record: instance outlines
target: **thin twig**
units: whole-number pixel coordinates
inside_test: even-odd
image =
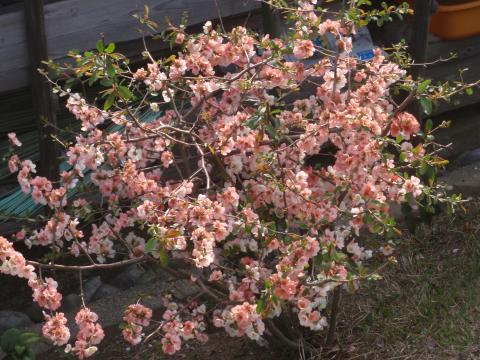
[[[80,294],[81,300],[83,307],[86,307],[85,303],[85,299],[83,285],[83,281],[82,270],[79,270],[78,275],[79,273],[79,280],[80,290]]]
[[[66,271],[82,271],[101,270],[117,268],[127,266],[133,264],[142,262],[150,260],[146,255],[141,257],[135,258],[121,261],[107,264],[80,265],[79,266],[73,265],[47,264],[34,261],[27,261],[27,265],[28,264],[40,269],[52,269]]]
[[[206,189],[209,190],[210,188],[211,181],[209,173],[205,163],[205,154],[203,150],[201,148],[199,144],[195,141],[196,146],[201,155],[201,166],[205,174],[206,180]]]
[[[215,5],[219,19],[220,25],[222,29],[223,33],[226,33],[226,29],[225,29],[222,17],[221,11],[218,4],[217,0],[214,0]]]

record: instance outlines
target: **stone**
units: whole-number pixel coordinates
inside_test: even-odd
[[[75,311],[79,309],[82,303],[80,295],[72,293],[65,296],[62,301],[61,311],[64,312],[71,312]]]
[[[42,308],[40,307],[35,303],[31,304],[33,305],[30,305],[24,309],[24,313],[35,323],[40,323],[44,321],[45,319],[44,317]]]
[[[95,293],[92,298],[92,301],[95,301],[101,299],[110,297],[116,294],[121,291],[120,289],[112,285],[108,284],[102,284]]]
[[[21,312],[16,311],[4,310],[0,310],[0,334],[9,329],[13,328],[17,328],[19,329],[33,325],[33,323],[27,315]]]
[[[480,193],[480,162],[477,162],[467,165],[454,169],[439,177],[439,181],[447,184],[451,190],[455,193],[462,193],[465,198],[469,196],[478,196]]]
[[[99,288],[101,287],[102,283],[100,276],[96,276],[92,278],[91,278],[83,285],[83,289],[85,300],[85,301],[89,302],[88,301],[92,300],[92,299]]]
[[[127,267],[116,276],[115,276],[111,282],[112,285],[121,289],[125,290],[137,284],[140,279],[145,272],[143,268],[135,264],[134,264]]]
[[[455,165],[459,167],[466,166],[471,164],[480,162],[480,148],[478,148],[471,151],[469,151],[463,154],[455,161]]]
[[[151,270],[148,270],[142,275],[138,281],[139,284],[152,284],[156,282],[159,278],[159,272],[153,269],[149,269]]]
[[[171,291],[175,297],[179,300],[182,300],[194,295],[198,293],[200,289],[190,281],[186,279],[180,279],[175,282]]]

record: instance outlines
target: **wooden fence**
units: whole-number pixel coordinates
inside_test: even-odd
[[[260,2],[252,0],[75,0],[65,0],[44,4],[44,18],[48,57],[55,60],[63,59],[68,51],[73,49],[84,50],[94,48],[96,40],[103,36],[107,42],[127,42],[139,38],[139,34],[136,30],[139,22],[131,16],[136,13],[142,13],[145,5],[149,5],[151,18],[158,22],[161,29],[165,24],[164,18],[168,17],[174,23],[179,23],[184,13],[188,14],[189,24],[194,25],[219,16],[227,17],[249,12],[260,8]],[[2,8],[0,15],[0,93],[28,86],[30,82],[28,42],[25,20],[25,12],[22,6],[13,6],[11,11],[6,7]]]

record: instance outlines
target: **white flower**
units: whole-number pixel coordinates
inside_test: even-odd
[[[158,103],[151,103],[150,105],[150,109],[155,112],[159,112],[159,107]]]
[[[212,23],[211,21],[207,21],[204,25],[203,27],[203,31],[205,34],[209,33],[212,29]]]

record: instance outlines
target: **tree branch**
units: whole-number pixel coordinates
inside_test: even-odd
[[[107,264],[80,265],[69,265],[51,264],[47,264],[34,261],[27,261],[27,265],[28,264],[40,269],[52,269],[66,271],[80,271],[103,270],[117,268],[126,266],[150,260],[146,255],[141,257],[121,261]]]

